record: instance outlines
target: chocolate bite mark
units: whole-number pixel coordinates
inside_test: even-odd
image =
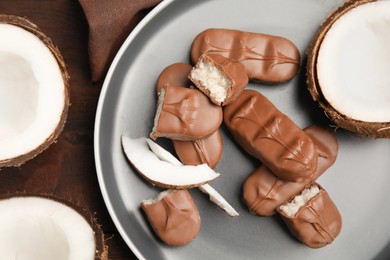
[[[297,213],[292,216],[290,216],[279,208],[278,211],[292,234],[299,240],[306,245],[313,248],[319,248],[327,245],[333,242],[340,232],[342,225],[342,218],[336,206],[330,198],[327,192],[322,187],[317,184],[313,184],[319,187],[319,192],[299,209]]]
[[[191,72],[189,77],[194,84],[204,93],[209,96],[212,102],[218,105],[224,106],[234,101],[246,86],[248,83],[248,78],[246,74],[244,66],[238,61],[233,61],[220,55],[210,54],[205,54],[200,57],[199,61]]]
[[[286,215],[290,217],[294,216],[299,210],[301,208],[312,198],[317,195],[320,191],[318,187],[316,185],[312,185],[312,186],[308,188],[303,190],[300,195],[296,195],[291,201],[280,206],[280,210]]]

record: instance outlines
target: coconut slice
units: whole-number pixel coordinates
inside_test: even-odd
[[[100,259],[108,259],[107,254],[107,249],[104,245],[104,239],[101,231],[98,225],[91,226],[84,216],[76,209],[62,201],[44,197],[34,196],[17,196],[0,200],[0,241],[1,259],[29,259],[50,260],[55,259],[59,260]]]
[[[54,142],[62,130],[65,123],[69,104],[68,89],[69,83],[64,61],[58,50],[49,39],[35,25],[23,18],[12,16],[0,15],[0,127],[0,167],[9,166],[18,166],[45,150],[50,144]]]
[[[389,71],[390,63],[390,40],[389,21],[390,1],[354,0],[346,3],[330,15],[320,28],[308,52],[308,86],[314,100],[317,100],[326,113],[338,126],[363,135],[374,137],[390,137],[390,75]]]
[[[146,138],[133,139],[122,135],[122,145],[125,153],[130,162],[139,173],[147,180],[153,184],[160,187],[165,188],[185,189],[187,188],[196,187],[211,181],[220,176],[220,174],[211,169],[206,163],[198,166],[177,165],[161,160],[151,151],[149,149]]]
[[[212,186],[208,184],[205,184],[198,187],[200,191],[210,196],[209,197],[210,201],[211,201],[226,212],[231,216],[234,217],[239,216],[239,213],[226,201],[222,195],[215,190]],[[150,139],[146,139],[147,143],[149,147],[152,151],[159,159],[173,164],[178,166],[183,165],[178,159],[169,152]]]

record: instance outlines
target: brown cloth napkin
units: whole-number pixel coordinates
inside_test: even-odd
[[[92,81],[96,82],[103,78],[116,53],[125,39],[135,26],[145,15],[149,8],[153,7],[162,0],[79,0],[80,3],[83,9],[89,25],[89,56]]]

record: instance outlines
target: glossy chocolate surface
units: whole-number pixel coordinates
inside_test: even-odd
[[[268,216],[273,215],[278,207],[288,201],[293,197],[300,193],[305,187],[314,181],[320,176],[335,162],[338,152],[338,143],[335,134],[317,126],[310,126],[304,130],[312,139],[315,145],[318,156],[318,166],[315,174],[304,182],[299,183],[293,182],[285,182],[274,175],[267,167],[263,166],[260,167],[251,174],[244,183],[243,188],[243,202],[247,205],[250,212],[262,216]]]
[[[253,90],[244,90],[237,100],[224,108],[224,121],[237,143],[241,145],[248,153],[258,159],[276,175],[282,180],[289,181],[300,182],[310,178],[316,172],[318,157],[314,143],[310,137],[285,115],[278,110],[265,96]]]
[[[178,140],[192,141],[207,137],[218,129],[222,121],[222,108],[210,102],[212,101],[199,90],[172,86],[166,86],[160,91],[164,93],[165,97],[161,101],[161,111],[157,110],[155,122],[156,120],[157,123],[151,134],[151,138],[155,140],[159,137],[165,137]]]
[[[207,62],[212,64],[224,75],[231,81],[231,84],[227,91],[226,97],[224,101],[222,102],[217,101],[210,93],[210,91],[199,81],[194,79],[190,73],[190,78],[193,83],[204,93],[210,98],[213,103],[223,106],[228,104],[234,101],[241,93],[248,83],[248,77],[245,71],[245,68],[241,62],[232,60],[223,56],[216,54],[205,54],[200,57],[198,64],[194,67],[197,69],[200,62]]]
[[[165,86],[186,87],[190,87],[192,84],[188,77],[193,67],[189,64],[185,63],[176,63],[166,67],[160,74],[156,84],[157,88],[157,92],[159,93],[161,89]]]
[[[320,193],[315,196],[304,205],[299,210],[293,217],[287,216],[281,211],[277,210],[293,236],[306,245],[313,248],[319,248],[327,245],[333,242],[333,241],[340,233],[342,226],[342,218],[336,206],[330,198],[327,192],[321,188]]]
[[[245,67],[249,78],[255,80],[268,83],[278,83],[290,80],[297,74],[300,66],[300,53],[296,46],[288,39],[281,37],[258,33],[245,32],[236,30],[220,29],[207,29],[199,34],[193,42],[191,52],[191,57],[194,64],[198,62],[200,56],[205,53],[210,53],[222,55],[232,60],[241,61]]]
[[[188,165],[197,165],[207,163],[211,168],[215,169],[222,156],[223,145],[221,135],[218,129],[216,132],[205,138],[193,141],[185,141],[173,140],[173,144],[176,152],[180,159],[183,164]]]
[[[169,245],[178,246],[183,245],[193,240],[197,235],[200,229],[200,217],[199,212],[192,198],[187,190],[175,190],[162,198],[162,199],[149,205],[142,203],[141,205],[152,227],[161,240]]]

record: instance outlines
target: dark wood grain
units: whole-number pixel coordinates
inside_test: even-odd
[[[88,41],[88,27],[83,13],[78,1],[68,0],[0,0],[0,13],[22,16],[37,24],[46,35],[51,38],[54,43],[60,50],[66,62],[71,79],[70,84],[70,93],[71,105],[66,125],[57,142],[52,145],[45,151],[32,160],[17,168],[8,168],[0,170],[0,195],[19,192],[49,193],[61,198],[73,201],[90,212],[95,214],[105,233],[108,238],[109,254],[109,259],[137,259],[121,238],[111,220],[104,203],[99,187],[96,174],[93,151],[93,137],[95,114],[102,82],[93,84],[90,80],[87,45]]]

